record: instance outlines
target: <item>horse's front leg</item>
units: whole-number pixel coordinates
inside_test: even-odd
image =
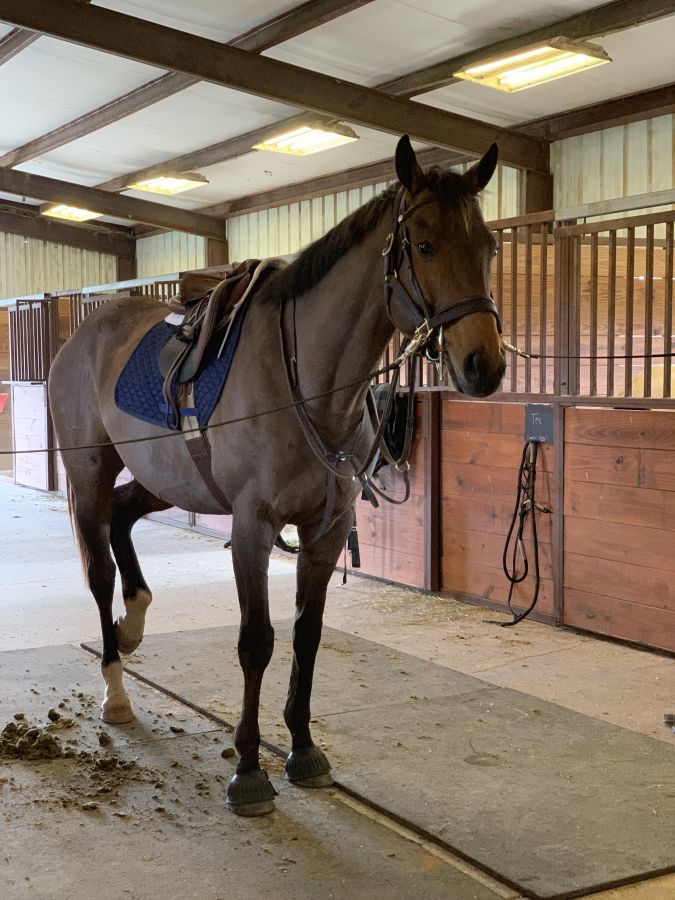
[[[289,690],[284,712],[285,720],[292,737],[292,749],[285,763],[286,777],[292,782],[308,787],[325,787],[331,785],[330,764],[323,751],[313,743],[309,726],[311,716],[310,703],[315,660],[320,642],[327,587],[351,528],[353,512],[349,508],[321,538],[301,551],[298,557],[297,577],[296,612],[293,636],[293,659]],[[300,541],[310,543],[314,530],[310,528],[299,528]]]
[[[267,579],[270,553],[280,528],[268,522],[248,519],[235,511],[231,548],[241,613],[241,621],[238,644],[238,654],[244,678],[244,695],[241,716],[235,731],[234,740],[239,759],[235,774],[228,785],[226,801],[228,808],[237,814],[250,816],[263,815],[273,810],[274,789],[265,772],[261,770],[259,760],[260,735],[258,722],[260,693],[263,675],[272,655],[274,643],[274,634],[269,615]]]

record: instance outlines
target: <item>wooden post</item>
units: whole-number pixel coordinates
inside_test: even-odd
[[[229,262],[228,249],[228,242],[225,240],[219,240],[212,238],[206,238],[206,267],[218,266]]]
[[[135,243],[134,241],[133,255],[117,256],[117,281],[123,281],[130,280],[136,277],[137,266],[135,248]]]
[[[521,203],[523,213],[528,214],[553,209],[553,176],[549,174],[543,174],[530,171],[524,171],[523,188]]]
[[[425,491],[424,514],[424,588],[429,591],[439,591],[441,586],[441,484],[440,461],[440,440],[441,394],[437,391],[431,391],[423,395],[423,414],[425,445]]]

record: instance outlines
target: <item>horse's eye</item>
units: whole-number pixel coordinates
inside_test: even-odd
[[[427,241],[420,241],[417,245],[418,252],[425,257],[430,257],[434,255],[434,249],[432,245]]]

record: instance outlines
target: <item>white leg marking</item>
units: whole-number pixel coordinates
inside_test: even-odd
[[[109,664],[101,669],[105,685],[105,690],[101,717],[107,724],[124,724],[133,721],[134,716],[130,702],[123,685],[123,672],[122,665],[120,661]]]
[[[126,654],[132,653],[138,646],[143,638],[145,623],[146,612],[152,600],[152,596],[149,591],[141,589],[133,596],[125,599],[125,615],[119,618],[115,624],[115,628],[119,652]]]

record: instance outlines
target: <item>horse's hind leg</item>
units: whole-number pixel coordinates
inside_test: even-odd
[[[127,723],[133,720],[133,711],[122,682],[122,667],[118,651],[112,613],[115,578],[115,564],[110,552],[110,527],[114,482],[123,465],[116,451],[111,446],[92,451],[78,451],[63,455],[69,479],[69,497],[74,528],[88,585],[98,606],[101,624],[103,647],[101,672],[106,686],[102,707],[103,721],[113,724]]]
[[[298,556],[297,575],[296,613],[293,636],[293,660],[289,690],[284,712],[284,717],[292,737],[292,748],[285,765],[287,778],[294,783],[309,787],[325,787],[331,785],[330,765],[324,753],[313,742],[309,726],[311,716],[310,702],[315,661],[321,637],[322,622],[328,583],[351,528],[352,513],[350,508],[319,540],[303,549]],[[301,541],[310,542],[313,533],[311,529],[299,529]]]
[[[150,493],[138,481],[134,480],[114,488],[112,503],[112,511],[110,537],[112,549],[121,576],[123,597],[125,606],[125,614],[116,621],[114,625],[118,650],[125,655],[133,652],[141,642],[144,632],[146,611],[152,600],[152,595],[142,574],[131,538],[131,531],[134,525],[140,518],[149,513],[167,509],[170,505]]]

